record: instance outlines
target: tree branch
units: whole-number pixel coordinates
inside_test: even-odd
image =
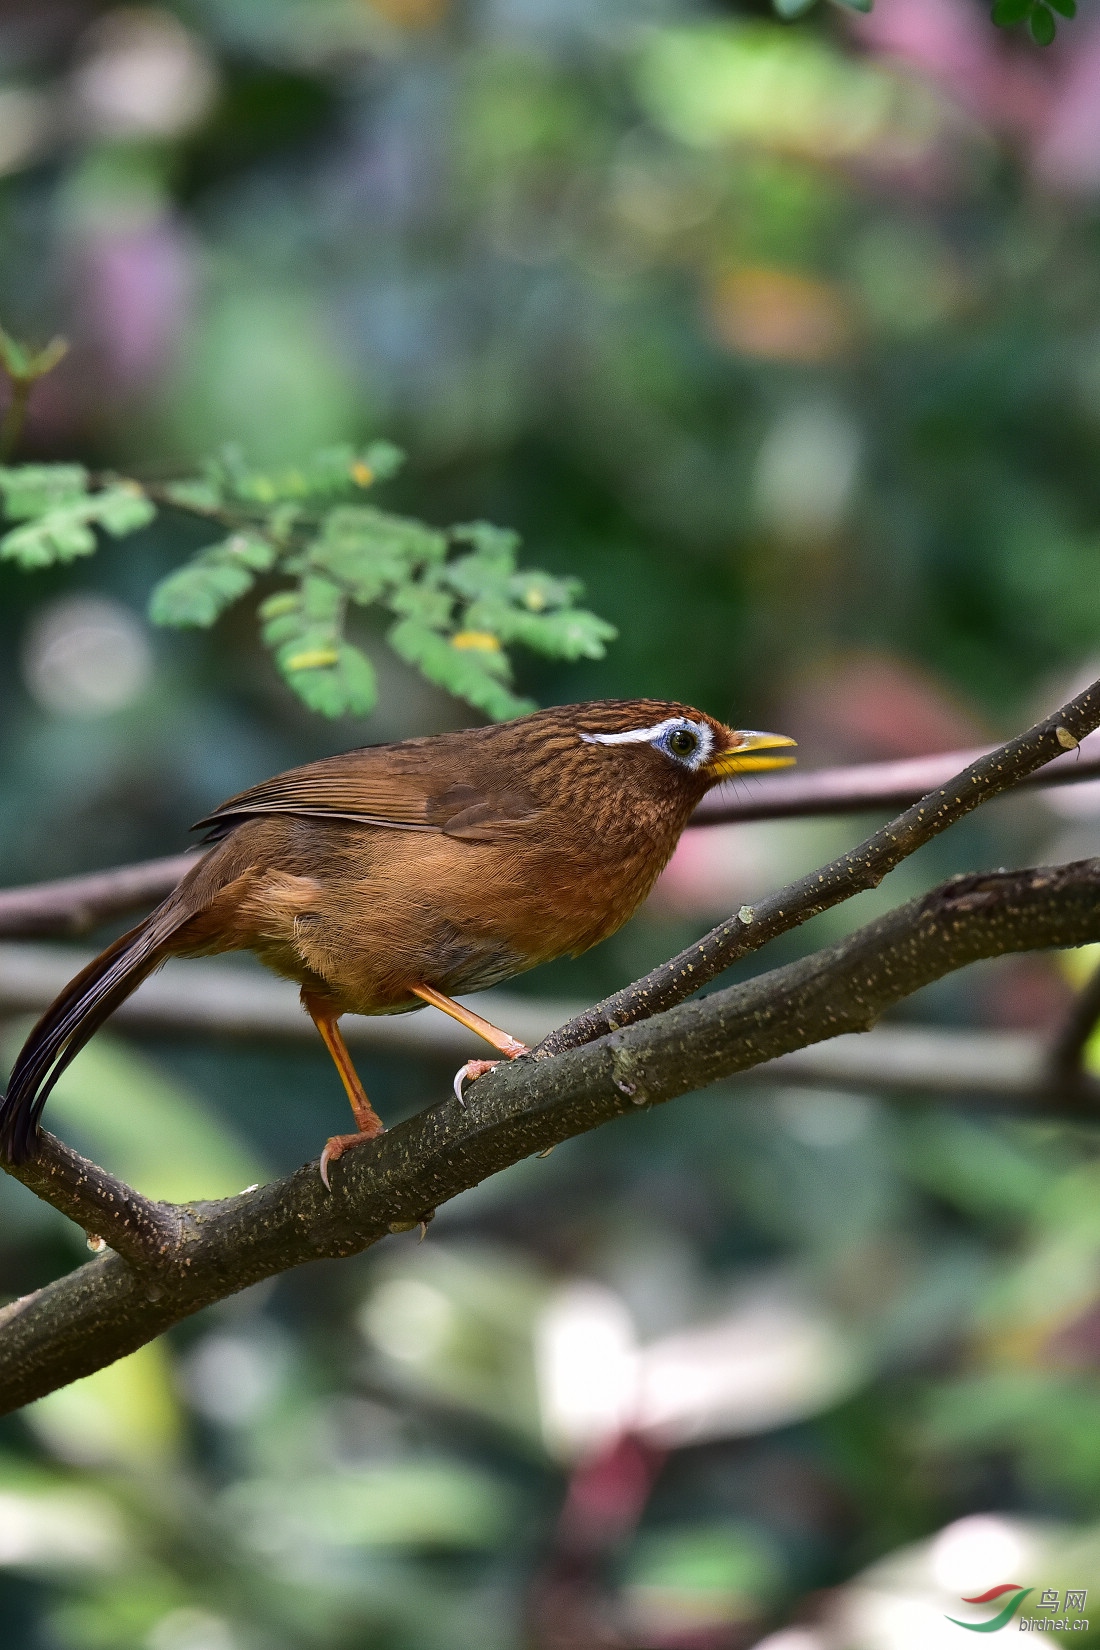
[[[976,749],[952,751],[902,760],[866,763],[815,770],[798,770],[754,776],[751,780],[731,780],[709,793],[697,808],[691,822],[693,827],[799,817],[832,816],[908,807],[959,775],[963,769],[999,749],[989,746]],[[1047,766],[1018,780],[1018,789],[1057,788],[1100,778],[1100,754],[1095,753],[1093,740],[1088,740],[1081,752],[1062,752]]]
[[[800,1050],[771,1062],[760,1074],[775,1082],[866,1088],[876,1091],[1008,1096],[1026,1104],[1049,1098],[1066,1085],[1050,1068],[1049,1040],[1037,1034],[921,1026],[890,1026]],[[294,1040],[318,1047],[315,1026],[302,1009],[297,988],[261,969],[245,968],[226,959],[173,960],[143,983],[111,1018],[122,1030],[168,1035],[197,1032],[205,1037]],[[340,1028],[349,1045],[383,1055],[410,1055],[452,1066],[483,1050],[482,1041],[452,1018],[428,1007],[414,1014],[395,1016],[344,1016]],[[0,1013],[42,1010],[91,958],[89,953],[66,947],[0,944]],[[584,1010],[581,1004],[491,989],[465,1001],[531,1047]]]
[[[924,985],[979,958],[1053,946],[1073,946],[1100,940],[1100,859],[1073,865],[958,877],[805,959],[547,1058],[502,1064],[471,1087],[465,1108],[451,1098],[431,1106],[339,1160],[328,1195],[313,1162],[283,1180],[224,1201],[174,1208],[175,1238],[159,1251],[156,1270],[112,1252],[0,1312],[0,1412],[6,1412],[133,1350],[182,1318],[257,1281],[316,1258],[352,1254],[431,1215],[438,1205],[514,1162],[644,1105],[656,1104],[824,1039],[869,1028],[888,1008]]]
[[[957,751],[893,762],[865,763],[806,772],[765,774],[719,786],[705,798],[693,816],[690,828],[790,818],[832,816],[907,807],[957,776],[963,769],[999,748]],[[167,895],[194,863],[200,849],[191,852],[86,875],[0,890],[0,939],[80,935],[117,916],[147,908]],[[1017,788],[1060,787],[1100,778],[1100,756],[1063,751],[1046,766],[1017,780]]]
[[[90,1240],[101,1240],[137,1269],[154,1269],[175,1250],[180,1234],[180,1221],[174,1206],[152,1202],[43,1130],[39,1152],[34,1159],[19,1165],[5,1164],[8,1173],[84,1229]]]
[[[26,938],[50,935],[76,936],[90,931],[112,917],[150,906],[166,896],[194,864],[197,853],[193,852],[129,865],[115,869],[38,884],[0,890],[0,936]]]
[[[970,764],[954,780],[935,789],[857,847],[750,908],[744,907],[682,953],[554,1032],[534,1051],[536,1058],[547,1058],[676,1005],[701,989],[732,964],[773,939],[861,891],[876,887],[900,862],[983,803],[1009,789],[1047,763],[1071,749],[1100,724],[1100,683],[1095,683],[1032,728]]]

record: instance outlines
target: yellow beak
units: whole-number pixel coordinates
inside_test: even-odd
[[[739,730],[735,737],[740,741],[737,745],[720,752],[707,763],[703,770],[707,775],[717,780],[736,774],[788,767],[795,763],[795,757],[762,754],[780,748],[796,746],[796,741],[786,736],[766,732]]]

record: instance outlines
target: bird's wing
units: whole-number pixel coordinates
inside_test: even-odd
[[[274,814],[336,819],[397,829],[438,831],[472,840],[492,841],[535,813],[535,803],[515,788],[459,775],[456,762],[438,749],[430,754],[417,744],[379,746],[323,759],[276,776],[226,801],[192,828],[209,832],[214,841],[246,818]]]

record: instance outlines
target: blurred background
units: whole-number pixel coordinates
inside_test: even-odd
[[[229,438],[259,462],[292,459],[332,441],[392,438],[411,458],[379,502],[441,523],[481,516],[521,530],[531,562],[585,580],[588,603],[621,629],[605,660],[573,666],[521,663],[520,687],[543,703],[602,695],[663,695],[797,737],[807,767],[972,746],[1012,732],[1100,670],[1100,19],[1086,8],[1047,51],[993,27],[979,0],[882,0],[868,17],[826,6],[789,25],[747,0],[207,0],[156,8],[0,2],[0,323],[20,338],[69,337],[71,354],[37,389],[20,459],[73,459],[150,478],[181,472]],[[1100,1163],[1093,1126],[974,1095],[739,1081],[628,1119],[502,1174],[366,1256],[289,1275],[211,1310],[125,1361],[0,1423],[0,1619],[11,1650],[933,1650],[993,1611],[960,1601],[1002,1583],[1052,1590],[1077,1643],[1100,1643]],[[182,850],[189,822],[247,783],[333,749],[465,724],[470,714],[382,654],[380,707],[368,721],[323,722],[291,698],[236,610],[210,634],[151,631],[143,614],[150,588],[200,542],[193,526],[165,521],[74,566],[31,575],[0,567],[0,881],[10,885]],[[339,1083],[319,1044],[118,1029],[97,1036],[50,1102],[57,1131],[158,1197],[219,1196],[298,1165],[347,1122]],[[530,1007],[590,1001],[665,957],[735,907],[859,840],[877,821],[846,818],[690,831],[645,913],[597,953],[517,982]],[[1100,854],[1100,796],[1086,786],[996,805],[906,863],[885,885],[772,947],[768,964],[800,954],[956,870]],[[1090,962],[1071,953],[976,967],[907,1003],[896,1024],[1051,1038]],[[83,1236],[6,1179],[0,1187],[0,1291],[10,1299],[81,1262]],[[424,1049],[358,1051],[366,1086],[390,1122],[444,1095],[454,1062]],[[10,1013],[0,1029],[8,1061],[27,1026]]]

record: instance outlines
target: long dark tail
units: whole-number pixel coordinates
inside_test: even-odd
[[[164,960],[166,938],[178,926],[162,907],[110,945],[71,981],[41,1017],[24,1044],[12,1072],[6,1096],[0,1102],[0,1154],[16,1165],[35,1155],[41,1113],[55,1082],[77,1053],[120,1004]]]

